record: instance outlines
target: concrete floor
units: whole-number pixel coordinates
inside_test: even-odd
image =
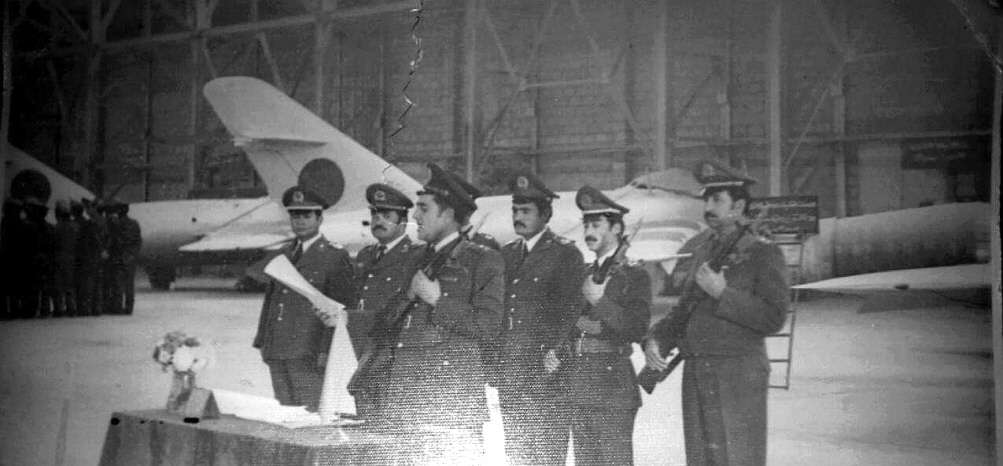
[[[837,297],[802,303],[798,310],[790,390],[771,390],[769,465],[992,465],[994,448],[990,312],[957,305],[919,310],[857,314],[858,299]],[[266,368],[251,345],[262,295],[230,292],[232,281],[182,279],[174,292],[152,292],[141,282],[134,316],[0,322],[0,466],[39,465],[96,465],[111,411],[157,408],[165,402],[170,379],[151,359],[153,345],[168,331],[179,329],[199,336],[216,347],[218,360],[200,379],[198,385],[272,396]],[[645,399],[634,429],[637,465],[684,464],[678,372]],[[782,382],[784,367],[775,366],[774,381]],[[655,312],[664,312],[669,302],[659,298]],[[776,354],[786,351],[782,341],[774,341]]]

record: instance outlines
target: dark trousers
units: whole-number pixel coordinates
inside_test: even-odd
[[[688,466],[726,466],[731,465],[754,466],[766,464],[767,436],[767,395],[769,379],[769,363],[761,356],[731,358],[719,357],[690,357],[685,362],[682,388],[685,447]]]
[[[531,388],[499,387],[499,398],[505,436],[505,448],[511,466],[531,465],[535,466],[564,465],[569,437],[569,405],[557,388],[548,384],[539,384]]]
[[[118,263],[116,272],[117,294],[122,297],[122,312],[130,316],[133,312],[135,300],[135,275],[136,269],[135,262]]]
[[[57,315],[64,315],[68,316],[77,315],[77,298],[75,278],[75,270],[73,258],[63,258],[61,257],[54,272],[53,290],[54,312]]]
[[[572,410],[571,428],[574,441],[574,454],[576,466],[633,466],[633,448],[632,439],[636,408],[623,410],[582,406],[575,406]]]
[[[83,261],[77,264],[76,281],[78,315],[101,315],[101,310],[96,304],[98,293],[99,267],[97,261]]]
[[[103,296],[104,312],[108,314],[121,314],[123,311],[123,296],[120,281],[120,273],[121,265],[116,258],[104,262],[103,273]]]
[[[314,412],[318,410],[324,374],[322,368],[318,368],[317,357],[309,358],[282,360],[265,360],[270,372],[272,384],[276,399],[283,405],[300,406],[306,406],[308,410]]]

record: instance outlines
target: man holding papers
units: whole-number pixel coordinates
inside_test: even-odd
[[[333,331],[324,322],[334,323],[335,317],[330,310],[318,310],[310,300],[273,279],[267,289],[253,346],[261,351],[264,362],[268,365],[276,398],[282,405],[302,405],[312,412],[318,410],[327,354]],[[329,205],[325,199],[305,188],[296,185],[285,192],[282,201],[289,214],[291,227],[296,239],[278,253],[285,255],[307,281],[325,295],[345,305],[354,305],[355,298],[352,280],[352,265],[347,251],[331,243],[318,232],[323,219],[323,210]]]

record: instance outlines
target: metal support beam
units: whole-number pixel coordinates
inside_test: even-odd
[[[673,112],[673,92],[669,89],[675,81],[669,79],[670,74],[669,43],[668,35],[669,27],[669,7],[668,2],[656,2],[658,21],[652,49],[652,60],[654,69],[653,78],[653,84],[655,96],[654,116],[655,124],[655,146],[653,151],[654,167],[660,171],[666,169],[673,157],[673,147],[670,142],[670,138],[674,140],[674,119],[670,122],[669,117]]]
[[[0,87],[2,87],[2,103],[0,103],[0,199],[5,199],[7,194],[6,177],[6,165],[8,146],[10,103],[10,99],[12,95],[12,74],[11,70],[12,62],[12,23],[10,19],[10,2],[6,2],[0,7],[2,18],[2,31],[0,31],[0,55],[2,59],[2,74],[0,78]]]
[[[480,0],[468,0],[465,5],[464,30],[462,45],[464,52],[464,64],[463,105],[464,127],[465,176],[468,182],[474,182],[475,178],[476,119],[477,97],[476,89],[477,81],[477,29],[481,6]]]
[[[313,111],[322,118],[324,118],[324,108],[325,96],[324,91],[326,87],[325,58],[327,51],[328,38],[330,31],[330,26],[324,18],[324,0],[316,0],[315,9],[317,18],[314,24],[314,39],[313,62],[314,70]]]
[[[783,0],[772,0],[771,7],[767,48],[768,52],[767,68],[769,123],[769,171],[768,184],[770,196],[780,196],[782,192],[782,116],[781,112],[782,42],[782,12]]]
[[[1003,69],[994,65],[994,94],[990,189],[990,205],[993,218],[990,229],[990,268],[992,276],[991,300],[993,329],[994,367],[995,380],[1003,380],[1003,357],[998,356],[1003,353],[1003,332],[998,331],[1003,327],[1003,293],[1001,293],[1001,245],[1000,215],[1001,177],[1001,144],[1003,144],[1003,76]],[[995,420],[995,456],[1000,459],[1003,454],[1003,417],[996,415]],[[996,413],[1003,409],[1003,384],[996,383],[994,400]],[[997,51],[1003,51],[1003,29],[1001,29],[997,38]]]
[[[198,37],[216,37],[245,34],[252,34],[272,30],[314,24],[317,20],[317,14],[304,14],[263,21],[254,21],[229,25],[209,27],[201,30],[191,30],[193,26],[182,20],[186,31],[156,34],[151,37],[137,37],[104,42],[97,45],[106,50],[122,50],[154,46],[167,43],[188,41]],[[329,21],[347,20],[376,15],[398,13],[407,13],[413,5],[413,0],[342,9],[324,13],[323,17]],[[83,44],[55,49],[44,49],[21,52],[18,55],[32,57],[80,53],[87,48]],[[158,0],[161,10],[165,12],[163,0]]]

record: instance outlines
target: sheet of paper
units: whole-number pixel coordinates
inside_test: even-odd
[[[335,308],[344,309],[344,305],[328,297],[319,291],[302,276],[295,267],[284,254],[280,254],[271,260],[264,268],[264,273],[308,299],[317,309],[331,309]]]
[[[344,325],[337,325],[329,350],[319,408],[321,420],[325,423],[331,423],[338,419],[338,413],[355,414],[354,398],[347,392],[347,384],[358,367],[350,337]],[[324,295],[307,281],[284,254],[273,258],[264,269],[265,273],[308,299],[316,308],[326,310],[334,308],[344,309],[344,305]]]

